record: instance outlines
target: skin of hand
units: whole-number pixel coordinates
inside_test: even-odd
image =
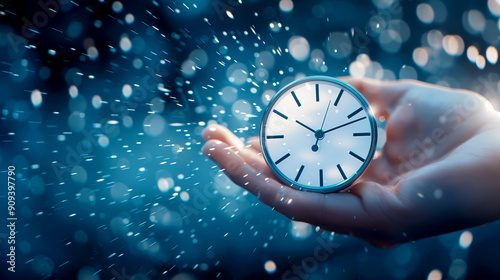
[[[253,137],[245,144],[224,126],[214,125],[208,127],[201,133],[206,142],[201,150],[221,167],[231,180],[256,196],[264,203],[293,220],[306,222],[326,230],[355,236],[363,239],[378,247],[392,247],[398,244],[454,231],[491,222],[500,219],[500,115],[485,98],[471,91],[453,89],[410,80],[385,82],[362,78],[344,77],[342,79],[360,91],[372,106],[376,118],[386,120],[386,142],[359,179],[346,191],[325,194],[296,190],[282,183],[272,172],[263,158],[258,137]],[[333,133],[325,137],[334,137]]]

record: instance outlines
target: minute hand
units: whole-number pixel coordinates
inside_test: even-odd
[[[324,133],[326,134],[327,133],[332,131],[346,126],[362,120],[366,118],[366,116],[349,122],[338,126],[325,131]]]

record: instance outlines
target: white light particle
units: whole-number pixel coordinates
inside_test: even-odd
[[[427,280],[441,280],[442,278],[442,274],[440,270],[436,269],[432,270],[429,274],[427,278]]]
[[[100,137],[99,135],[98,141],[99,145],[103,148],[104,148],[108,147],[109,143],[109,138],[105,135],[101,135]]]
[[[421,67],[423,67],[427,64],[429,56],[427,50],[423,48],[416,48],[413,52],[413,59],[416,64]]]
[[[467,49],[467,57],[470,62],[475,63],[478,55],[479,55],[478,49],[474,46],[469,46]]]
[[[462,249],[468,249],[470,246],[473,240],[473,236],[471,232],[469,231],[464,231],[460,236],[459,240],[459,244]]]
[[[283,12],[288,13],[292,11],[294,7],[294,5],[292,1],[290,0],[281,0],[279,4],[280,10]]]
[[[98,50],[94,46],[87,48],[87,54],[91,60],[96,60],[98,58],[99,54]]]
[[[426,24],[429,24],[433,22],[434,18],[434,11],[432,7],[428,4],[426,3],[422,3],[417,6],[417,11],[416,9],[418,19]]]
[[[361,78],[365,76],[365,71],[366,71],[365,67],[363,63],[357,60],[353,62],[352,62],[349,67],[349,74],[357,78]]]
[[[70,86],[69,91],[69,95],[70,93],[71,98],[76,98],[78,95],[78,89],[75,85],[71,85],[73,86]]]
[[[485,56],[479,55],[478,56],[476,59],[476,65],[478,68],[478,69],[482,70],[484,69],[486,64],[486,61],[484,57]]]
[[[100,96],[98,95],[94,95],[92,99],[92,103],[93,107],[97,110],[101,108],[102,104],[102,100]]]
[[[463,40],[460,36],[456,35],[446,35],[443,40],[443,47],[446,53],[453,56],[461,56],[464,50],[464,44]]]
[[[122,93],[125,98],[129,98],[132,94],[132,88],[129,84],[125,84],[122,88]]]
[[[291,221],[290,226],[291,235],[295,238],[298,239],[305,239],[309,237],[312,233],[313,229],[311,225],[306,223],[294,221]]]
[[[134,23],[135,19],[134,15],[129,13],[129,14],[126,15],[125,20],[128,24],[130,24]]]
[[[489,63],[494,65],[495,64],[497,63],[498,59],[498,53],[497,49],[493,46],[489,46],[486,51],[486,57]]]
[[[180,193],[180,197],[182,201],[183,200],[185,202],[187,202],[189,199],[189,194],[185,191],[184,191]]]
[[[128,37],[129,36],[123,35],[121,38],[120,43],[120,47],[124,52],[128,52],[130,51],[132,47],[132,43]]]
[[[488,0],[488,7],[491,13],[496,16],[500,16],[500,1],[498,0]]]
[[[158,189],[162,192],[166,192],[171,188],[174,183],[173,179],[171,178],[159,178],[157,183]]]
[[[288,48],[290,51],[290,53],[295,60],[300,61],[306,61],[309,56],[310,51],[310,47],[309,43],[304,37],[300,36],[292,36],[288,42]]]
[[[112,6],[112,10],[116,13],[120,13],[123,9],[123,5],[120,1],[116,1],[114,2],[113,2]]]
[[[265,262],[264,267],[267,273],[272,274],[276,272],[276,269],[277,267],[274,261],[270,260],[269,260]]]
[[[32,91],[31,97],[31,101],[34,107],[37,108],[41,106],[42,102],[42,96],[40,91],[36,89]]]

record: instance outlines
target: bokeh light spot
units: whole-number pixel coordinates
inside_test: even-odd
[[[306,61],[309,56],[310,49],[309,42],[304,37],[300,36],[294,36],[289,39],[288,44],[288,48],[293,58],[298,61]]]
[[[42,104],[42,95],[40,91],[36,89],[32,91],[31,96],[31,101],[34,107],[37,108],[41,106]]]
[[[265,262],[264,267],[267,273],[272,274],[276,272],[277,267],[274,261],[270,260],[269,260]]]
[[[418,5],[417,8],[416,13],[417,11],[417,16],[422,23],[428,24],[432,23],[434,19],[434,11],[432,7],[428,4],[426,3],[422,3]]]

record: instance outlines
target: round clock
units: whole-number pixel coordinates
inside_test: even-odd
[[[283,88],[272,98],[264,114],[260,131],[261,146],[265,160],[277,177],[292,187],[302,190],[321,192],[332,192],[341,190],[351,185],[362,173],[372,159],[376,149],[377,133],[376,120],[366,99],[354,88],[345,82],[333,78],[321,76],[313,76],[294,81]]]

